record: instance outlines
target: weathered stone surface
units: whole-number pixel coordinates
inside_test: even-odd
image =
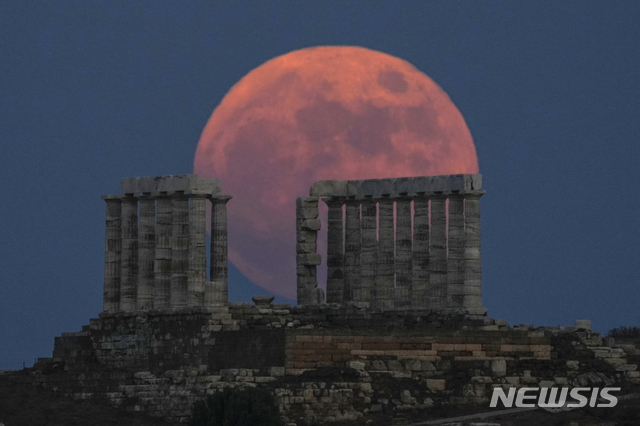
[[[309,195],[313,197],[316,196],[348,196],[347,187],[347,181],[331,180],[324,180],[316,182],[311,186],[310,190]]]
[[[136,305],[136,310],[148,310],[154,308],[154,296],[155,278],[154,274],[155,252],[155,224],[156,218],[155,203],[155,199],[150,197],[141,197],[139,200],[139,220],[138,243],[138,278]]]
[[[187,196],[181,195],[172,198],[172,231],[171,250],[172,254],[171,267],[171,286],[170,305],[171,309],[178,309],[185,308],[188,304],[188,286],[187,277],[189,258],[189,201]]]
[[[592,327],[591,321],[589,320],[576,320],[574,325],[576,329],[582,329],[591,331]]]
[[[303,221],[302,222],[302,229],[310,230],[312,231],[316,231],[320,230],[321,226],[321,224],[320,220],[316,219],[307,219]]]
[[[210,271],[210,281],[205,286],[205,292],[204,294],[206,306],[216,306],[221,303],[228,303],[228,263],[227,218],[227,204],[232,196],[219,196],[211,199],[212,206],[211,221]]]
[[[446,196],[438,195],[434,195],[431,199],[431,218],[429,278],[428,295],[429,300],[428,305],[431,309],[441,309],[446,307],[447,301],[446,295],[447,275],[446,231],[446,219],[445,206]]]
[[[172,175],[152,177],[145,177],[123,178],[121,182],[121,189],[123,194],[133,195],[136,194],[154,194],[160,192],[167,193],[196,191],[208,194],[216,194],[220,192],[221,185],[219,179],[206,179],[200,178],[195,174],[189,175]]]
[[[154,271],[155,288],[154,301],[154,309],[165,310],[170,308],[171,276],[171,270],[172,228],[172,202],[169,197],[166,196],[157,198],[156,229],[155,260]]]
[[[327,303],[341,303],[344,298],[344,260],[343,237],[343,226],[342,222],[343,210],[343,202],[338,199],[326,199],[324,200],[328,207],[328,228],[327,237],[328,241],[327,254]]]
[[[138,263],[138,203],[137,198],[131,197],[123,197],[122,213],[121,240],[122,247],[121,252],[121,261],[120,310],[127,312],[135,311],[136,307]]]
[[[394,288],[394,220],[393,216],[394,203],[392,199],[381,199],[379,203],[379,237],[377,259],[377,270],[375,278],[375,288],[373,293],[374,299],[374,307],[381,309],[388,310],[394,308],[394,296],[393,292]]]
[[[256,306],[267,306],[271,305],[271,304],[275,298],[275,296],[267,295],[257,295],[252,297],[252,300]]]
[[[206,250],[206,212],[205,203],[208,201],[202,196],[191,196],[190,201],[189,228],[189,257],[187,283],[188,291],[188,306],[194,307],[199,306],[204,306],[205,302],[206,271],[207,267]]]
[[[106,203],[106,221],[105,244],[104,283],[103,308],[103,312],[114,312],[119,310],[120,298],[121,254],[122,245],[121,224],[121,197],[103,197]]]

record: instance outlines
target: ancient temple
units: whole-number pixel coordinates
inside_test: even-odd
[[[316,269],[321,262],[321,255],[316,252],[317,234],[321,227],[318,217],[318,204],[320,199],[328,205],[327,291],[326,303],[357,302],[378,310],[423,309],[442,311],[450,310],[479,314],[487,312],[482,306],[481,252],[480,247],[480,197],[486,192],[481,189],[481,175],[449,175],[345,181],[320,181],[311,186],[309,197],[297,198],[297,284],[298,303],[304,305],[316,305],[324,303],[324,292],[317,286]]]
[[[228,295],[227,266],[227,221],[226,204],[232,197],[220,194],[220,181],[216,179],[203,179],[195,175],[169,175],[171,176],[124,178],[121,183],[122,194],[102,196],[106,203],[106,225],[103,312],[133,312],[153,310],[174,311],[189,307],[207,308],[226,303]],[[211,226],[212,234],[210,250],[209,277],[207,281],[206,230],[206,205],[211,202]]]

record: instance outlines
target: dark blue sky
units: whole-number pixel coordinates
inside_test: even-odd
[[[600,332],[621,325],[639,325],[640,280],[637,172],[640,159],[640,2],[387,1],[255,2],[82,1],[28,2],[16,0],[0,2],[0,221],[0,368],[17,368],[37,357],[51,356],[54,337],[64,331],[77,331],[101,310],[103,262],[104,206],[99,194],[119,192],[120,177],[191,173],[194,150],[208,117],[232,85],[251,70],[273,57],[298,49],[318,45],[358,45],[403,58],[427,74],[447,92],[464,117],[475,140],[487,195],[482,200],[482,229],[484,302],[491,316],[515,323],[570,325],[576,319],[589,318]],[[235,301],[259,292],[232,269],[230,287]]]

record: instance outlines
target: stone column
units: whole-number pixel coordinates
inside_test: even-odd
[[[434,194],[431,198],[431,225],[430,248],[430,263],[428,295],[429,295],[429,309],[441,309],[446,308],[446,292],[447,278],[446,247],[446,200],[447,196],[442,194]]]
[[[462,195],[458,194],[451,194],[449,197],[449,216],[448,233],[447,286],[447,303],[449,308],[463,308],[464,283],[465,265],[464,266],[465,248],[464,223],[464,199]]]
[[[397,207],[396,246],[396,260],[395,264],[396,284],[394,299],[396,308],[408,308],[411,304],[412,268],[411,264],[412,256],[411,212],[411,200],[407,198],[400,198],[397,202]]]
[[[104,281],[103,312],[115,312],[119,310],[120,294],[120,279],[122,235],[121,234],[121,205],[122,201],[120,196],[102,196],[106,204],[106,222],[105,245]]]
[[[121,200],[123,201],[122,212],[122,225],[121,229],[122,233],[121,270],[120,303],[120,310],[126,312],[131,312],[136,309],[138,260],[138,199],[132,196],[126,196]]]
[[[429,199],[425,197],[414,197],[414,231],[413,244],[412,267],[412,300],[415,307],[422,308],[427,307],[428,302],[427,293],[427,289],[430,281],[429,274],[429,241],[430,237],[429,214]]]
[[[297,287],[297,303],[300,305],[316,305],[324,303],[324,295],[321,289],[317,285],[317,271],[316,267],[321,263],[321,256],[316,253],[317,232],[320,228],[320,222],[318,218],[318,197],[299,197],[296,201],[296,234],[297,238],[296,251]]]
[[[376,201],[371,199],[362,200],[362,208],[361,231],[362,235],[361,252],[361,264],[360,285],[353,289],[354,301],[370,304],[372,301],[372,292],[375,284],[375,280],[377,257],[377,209]]]
[[[167,310],[170,308],[171,290],[172,232],[172,199],[165,195],[157,198],[156,240],[155,251],[155,261],[154,274],[155,282],[154,309],[159,310]]]
[[[464,289],[463,304],[464,308],[473,312],[483,312],[482,301],[481,251],[480,238],[480,198],[484,193],[484,191],[471,194],[465,194],[464,211],[465,238],[464,249],[464,265],[465,270],[464,279]]]
[[[170,306],[172,310],[184,308],[187,306],[188,298],[188,292],[187,277],[189,257],[189,201],[188,196],[182,193],[177,193],[172,196],[172,242],[171,253],[172,257],[171,268],[172,273],[171,278],[171,285]]]
[[[344,249],[342,216],[343,212],[342,207],[345,200],[338,198],[329,198],[322,200],[328,205],[328,235],[327,239],[328,243],[327,250],[327,303],[339,303],[343,302],[344,294],[344,270],[343,266],[344,260]],[[312,249],[315,253],[315,242]]]
[[[154,283],[155,243],[155,199],[149,196],[142,196],[138,198],[140,202],[139,211],[138,252],[138,274],[137,297],[136,302],[137,310],[149,310],[154,308]]]
[[[393,215],[394,205],[394,200],[389,198],[384,198],[379,200],[379,237],[377,259],[377,270],[375,283],[374,300],[373,307],[384,310],[390,310],[394,308],[394,264],[395,260],[394,251],[394,219]]]
[[[353,289],[359,287],[360,275],[361,232],[360,225],[360,201],[350,200],[345,201],[346,207],[345,240],[345,256],[344,260],[345,270],[344,301],[353,301]]]
[[[206,195],[194,194],[190,194],[190,201],[189,230],[189,257],[187,282],[188,290],[188,306],[195,307],[199,307],[204,306],[204,300],[207,262],[206,255]]]
[[[227,221],[227,209],[226,204],[233,197],[229,196],[217,196],[211,199],[212,205],[211,219],[210,266],[210,279],[206,284],[204,294],[204,302],[207,307],[217,306],[228,303],[228,244]]]

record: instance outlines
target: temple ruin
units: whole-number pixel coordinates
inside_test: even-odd
[[[220,181],[190,175],[122,179],[122,194],[103,196],[106,203],[104,310],[80,330],[56,337],[52,358],[41,358],[33,367],[6,376],[16,388],[58,393],[78,399],[89,399],[163,418],[175,425],[188,421],[193,403],[220,390],[260,386],[274,395],[286,426],[339,422],[353,424],[402,424],[409,412],[429,413],[431,407],[488,406],[494,388],[640,384],[635,348],[621,347],[591,331],[590,321],[577,321],[573,327],[508,326],[508,322],[488,317],[481,298],[480,215],[481,175],[455,175],[350,181],[319,181],[310,188],[309,196],[297,198],[296,213],[297,306],[273,302],[273,296],[253,297],[254,303],[231,303],[227,296],[227,203],[232,197],[221,194]],[[207,280],[206,207],[211,204],[211,247]],[[327,257],[327,298],[319,287],[317,269]],[[317,253],[318,232],[328,232],[327,253]],[[328,205],[328,224],[321,224],[318,203]]]
[[[328,205],[327,294],[326,303],[358,302],[379,310],[407,309],[456,310],[478,314],[487,312],[482,306],[482,291],[480,241],[480,197],[486,192],[481,189],[481,175],[450,175],[345,181],[318,181],[310,188],[310,196],[297,198],[297,280],[298,304],[315,305],[324,303],[324,293],[318,288],[316,267],[321,263],[321,257],[316,251],[317,234],[321,227],[318,217],[319,198]]]
[[[103,312],[128,312],[154,310],[173,311],[188,307],[211,308],[228,302],[227,251],[227,222],[226,203],[233,197],[220,194],[220,181],[216,179],[203,179],[195,175],[172,175],[170,176],[127,178],[121,179],[122,194],[101,196],[106,203],[106,223]],[[211,234],[209,280],[206,279],[206,202],[211,202]]]

